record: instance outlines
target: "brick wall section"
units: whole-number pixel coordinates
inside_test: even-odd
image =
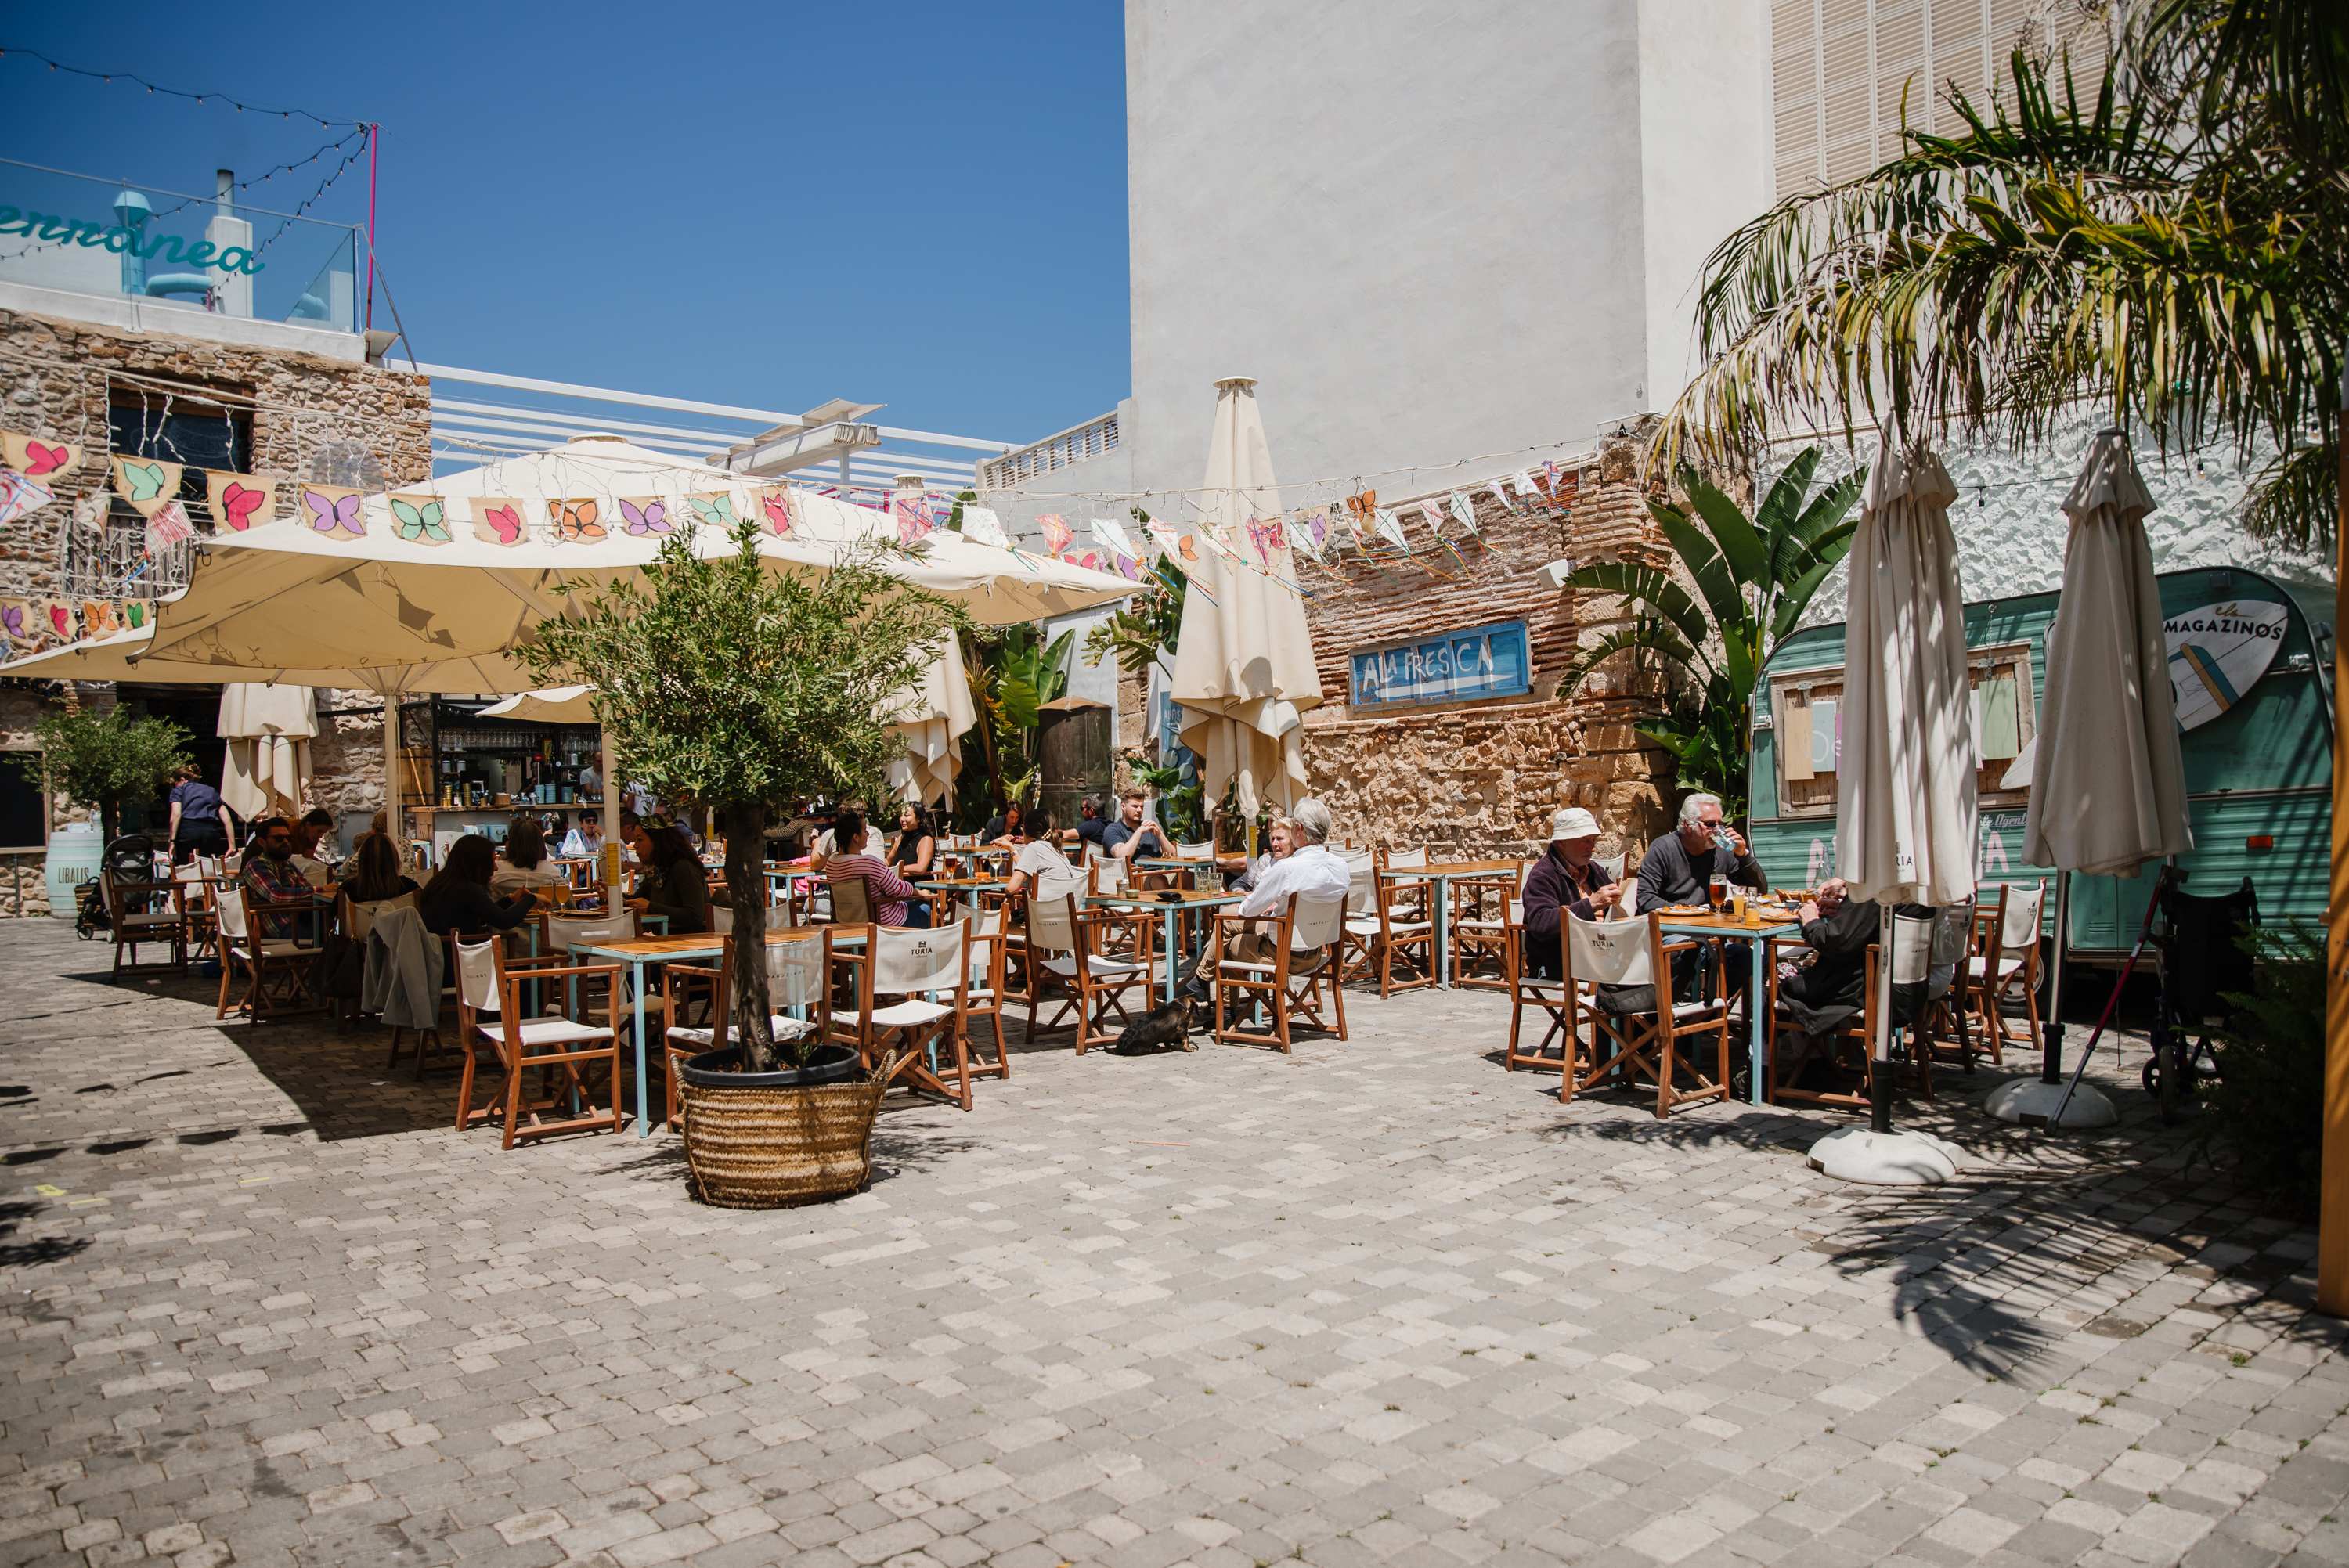
[[[1664,828],[1670,800],[1656,781],[1666,759],[1632,733],[1651,702],[1595,676],[1570,703],[1556,700],[1558,679],[1578,646],[1622,623],[1622,605],[1612,596],[1552,589],[1538,568],[1558,558],[1665,560],[1638,475],[1639,435],[1609,439],[1559,488],[1572,498],[1563,515],[1537,508],[1514,512],[1484,493],[1477,498],[1480,541],[1463,541],[1448,529],[1465,563],[1443,555],[1433,573],[1413,563],[1300,565],[1324,703],[1307,716],[1306,757],[1314,789],[1334,810],[1343,839],[1466,857],[1534,854],[1547,840],[1549,812],[1567,804],[1591,809],[1606,830],[1600,852],[1636,851]],[[1357,717],[1347,707],[1350,653],[1382,644],[1521,616],[1528,624],[1534,698]],[[1407,521],[1416,547],[1426,531],[1413,515]]]
[[[107,490],[108,411],[114,386],[163,395],[182,383],[217,394],[221,402],[250,409],[254,469],[288,478],[369,486],[419,483],[430,476],[429,388],[426,379],[402,371],[295,353],[221,345],[156,334],[138,334],[0,310],[0,425],[78,443],[86,456],[76,472],[56,486],[57,500],[0,531],[0,596],[36,597],[63,593],[65,534],[76,499]],[[312,751],[321,802],[332,811],[381,804],[381,728],[376,714],[326,718]],[[26,748],[32,724],[56,698],[55,684],[0,690],[0,750]],[[36,858],[30,877],[0,864],[0,915],[47,913]],[[332,707],[375,706],[372,693],[333,693]],[[61,803],[52,825],[85,817],[87,810]],[[85,700],[104,700],[105,687],[85,687]]]

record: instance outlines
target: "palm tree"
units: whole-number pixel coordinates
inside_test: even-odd
[[[1637,731],[1673,754],[1681,784],[1722,795],[1726,814],[1742,817],[1746,792],[1754,694],[1760,673],[1776,642],[1794,629],[1826,576],[1847,552],[1857,522],[1847,520],[1866,476],[1861,469],[1809,497],[1820,450],[1808,447],[1786,464],[1752,520],[1726,494],[1692,470],[1682,470],[1680,485],[1694,511],[1652,498],[1648,507],[1703,603],[1662,569],[1619,562],[1592,563],[1570,574],[1569,586],[1620,595],[1639,609],[1633,623],[1582,648],[1561,677],[1560,699],[1570,696],[1599,664],[1627,653],[1661,670],[1667,686],[1668,711]]]
[[[1657,461],[1749,452],[1781,425],[1849,428],[1866,423],[1999,438],[2020,449],[2041,443],[2065,412],[2086,401],[2151,431],[2165,449],[2224,437],[2241,453],[2268,452],[2244,517],[2252,532],[2302,545],[2329,534],[2336,499],[2338,388],[2349,280],[2349,7],[2295,0],[2124,0],[2122,39],[2110,65],[2084,92],[2066,65],[2013,56],[2010,90],[1983,106],[1951,88],[1947,99],[1965,129],[1951,138],[1907,130],[1905,153],[1859,179],[1785,201],[1732,233],[1707,259],[1697,325],[1709,366],[1682,395],[1658,435]]]
[[[992,807],[999,812],[1009,799],[1023,798],[1033,789],[1039,769],[1035,750],[1040,706],[1066,695],[1074,632],[1064,632],[1047,644],[1035,626],[1026,624],[1010,626],[990,638],[977,633],[967,634],[962,654],[978,721],[973,728],[988,779]],[[1013,763],[1020,769],[1015,776],[1005,771]]]

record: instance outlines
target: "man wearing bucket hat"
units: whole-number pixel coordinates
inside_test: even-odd
[[[1555,978],[1562,974],[1561,921],[1568,914],[1585,919],[1607,919],[1620,913],[1626,891],[1594,857],[1601,828],[1592,813],[1582,808],[1569,806],[1553,813],[1548,848],[1528,874],[1524,892],[1526,959],[1537,976]]]

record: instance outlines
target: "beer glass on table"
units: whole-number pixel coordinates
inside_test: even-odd
[[[1708,904],[1713,913],[1719,914],[1726,903],[1728,881],[1727,874],[1716,872],[1710,875],[1707,889]]]

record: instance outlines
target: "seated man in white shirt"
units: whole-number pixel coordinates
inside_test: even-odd
[[[1295,847],[1288,856],[1267,866],[1237,909],[1241,915],[1278,914],[1293,897],[1344,900],[1350,887],[1350,875],[1344,861],[1326,847],[1335,826],[1328,808],[1316,798],[1299,801],[1288,818]],[[1208,980],[1222,956],[1218,934],[1207,942],[1183,994],[1194,1001],[1205,1001],[1209,995]],[[1261,931],[1247,931],[1236,938],[1233,958],[1251,962],[1268,962],[1275,956],[1272,935]]]

